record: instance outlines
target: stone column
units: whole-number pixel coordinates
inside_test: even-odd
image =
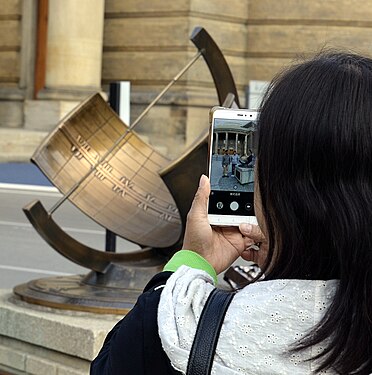
[[[238,147],[238,133],[236,133],[235,144],[235,151],[237,151]]]
[[[214,151],[216,155],[218,152],[218,140],[219,142],[218,132],[216,132],[215,135],[215,149]]]
[[[28,112],[26,109],[26,127],[48,130],[54,127],[60,118],[91,94],[101,90],[102,53],[103,39],[104,9],[104,0],[48,0],[48,14],[45,87],[37,93],[37,99],[28,103]]]
[[[225,149],[229,150],[228,143],[228,132],[226,132],[225,135],[225,146],[226,144]]]
[[[104,0],[66,0],[62,1],[58,0],[49,0],[46,75],[46,93],[53,90],[58,99],[62,95],[61,91],[69,91],[68,96],[70,97],[80,91],[87,92],[95,90],[100,90],[101,80],[102,49],[103,39]]]
[[[244,155],[247,155],[247,148],[248,136],[246,133],[244,141]]]

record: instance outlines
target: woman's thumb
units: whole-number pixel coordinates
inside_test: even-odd
[[[199,185],[198,189],[195,195],[190,212],[191,216],[198,215],[207,216],[207,204],[210,192],[210,186],[208,177],[203,174],[200,178]]]

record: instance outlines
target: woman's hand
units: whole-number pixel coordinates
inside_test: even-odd
[[[264,243],[265,240],[258,226],[246,224],[242,224],[239,231],[239,227],[211,227],[208,220],[207,208],[207,204],[210,192],[210,185],[209,180],[205,175],[201,175],[199,187],[187,217],[187,222],[183,245],[183,249],[191,250],[197,252],[209,262],[214,268],[217,274],[223,271],[231,265],[240,255],[246,260],[251,260],[256,261],[257,255],[263,250],[251,250],[248,248],[256,242]]]
[[[245,236],[253,241],[253,245],[249,245],[241,254],[242,258],[247,261],[252,261],[261,267],[265,264],[266,259],[268,251],[268,243],[261,230],[259,226],[255,225],[248,224],[240,224],[239,229],[243,236]]]

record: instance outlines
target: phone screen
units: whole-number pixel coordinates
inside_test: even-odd
[[[253,216],[254,216],[253,194],[254,190],[254,170],[256,161],[257,143],[257,112],[248,111],[244,112],[240,111],[241,115],[233,111],[230,118],[218,118],[219,111],[216,111],[214,118],[213,116],[210,138],[209,175],[211,186],[211,193],[209,199],[209,204],[208,213],[212,215]],[[228,113],[223,115],[228,117]]]

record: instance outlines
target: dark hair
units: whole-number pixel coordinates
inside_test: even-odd
[[[266,223],[270,246],[266,269],[269,273],[268,278],[290,278],[328,280],[339,279],[337,290],[332,303],[321,322],[302,340],[296,344],[294,351],[302,350],[328,339],[325,352],[313,357],[322,359],[318,371],[330,368],[342,374],[366,374],[372,372],[372,59],[351,53],[327,52],[318,55],[289,69],[273,80],[263,101],[259,122],[258,175],[263,213]]]

